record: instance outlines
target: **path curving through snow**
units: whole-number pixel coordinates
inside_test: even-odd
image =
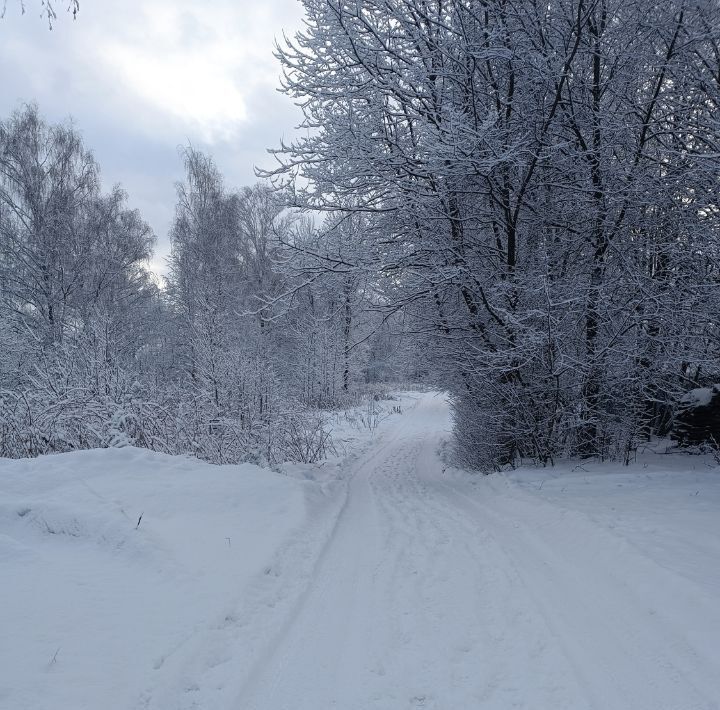
[[[403,412],[385,418],[375,434],[353,431],[346,458],[315,466],[285,467],[286,476],[250,465],[219,467],[138,449],[97,450],[0,463],[0,710],[510,710],[720,710],[720,468],[711,457],[647,454],[631,467],[583,462],[483,476],[444,468],[438,452],[450,433],[449,407],[442,395],[401,395]]]
[[[352,473],[345,503],[306,588],[284,627],[251,670],[233,706],[239,710],[398,710],[418,708],[445,710],[529,708],[536,710],[710,710],[720,708],[720,607],[716,587],[702,585],[663,566],[584,513],[556,505],[499,476],[475,480],[445,475],[437,452],[449,429],[448,405],[441,396],[424,394]]]

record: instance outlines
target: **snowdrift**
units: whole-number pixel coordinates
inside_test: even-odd
[[[0,560],[3,582],[0,586],[0,669],[0,708],[105,709],[134,707],[143,689],[180,648],[192,647],[193,637],[234,612],[236,594],[263,568],[308,514],[310,484],[252,466],[212,466],[193,459],[168,456],[134,448],[85,451],[27,460],[0,460]]]

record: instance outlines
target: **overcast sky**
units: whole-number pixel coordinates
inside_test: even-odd
[[[130,206],[138,208],[159,237],[154,268],[162,272],[168,249],[167,234],[174,210],[175,182],[183,178],[178,146],[189,143],[212,154],[231,187],[254,182],[253,166],[273,165],[265,150],[291,135],[301,115],[290,99],[276,91],[281,68],[273,55],[274,40],[295,32],[301,25],[302,9],[299,0],[152,0],[132,4],[124,0],[82,0],[76,21],[64,13],[65,0],[55,0],[58,17],[51,32],[40,15],[40,0],[25,0],[26,14],[21,16],[19,0],[7,0],[7,11],[0,23],[0,114],[3,118],[24,102],[37,101],[42,115],[55,122],[71,115],[100,164],[105,188],[120,182],[129,194]]]

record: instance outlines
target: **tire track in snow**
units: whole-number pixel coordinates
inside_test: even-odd
[[[448,502],[433,480],[422,481],[417,474],[430,464],[440,471],[440,464],[435,455],[435,442],[419,441],[411,473],[396,490],[396,498],[386,502],[390,510],[409,501],[419,502],[411,517],[418,521],[418,538],[424,541],[413,549],[433,551],[419,565],[431,576],[437,570],[436,590],[423,595],[424,603],[430,602],[435,620],[427,635],[442,639],[447,636],[447,627],[454,629],[453,644],[445,652],[457,651],[447,671],[455,676],[458,685],[466,687],[466,698],[451,707],[463,707],[462,703],[481,703],[483,707],[539,707],[539,697],[550,708],[579,708],[590,706],[577,680],[560,670],[567,667],[566,659],[552,640],[552,635],[537,614],[530,613],[527,596],[518,594],[517,580],[509,574],[507,562],[488,533],[480,528],[476,521],[468,522],[456,507]],[[525,679],[518,683],[518,668],[527,668]],[[429,536],[421,531],[432,527],[436,530]],[[442,677],[436,681],[442,687]]]
[[[195,647],[202,652],[177,666],[169,681],[184,685],[178,696],[157,693],[148,708],[254,710],[464,710],[479,708],[486,710],[718,710],[720,666],[710,649],[717,646],[720,612],[682,579],[670,574],[573,510],[561,510],[523,491],[497,489],[492,479],[476,479],[480,485],[444,479],[436,452],[448,426],[447,406],[440,400],[426,395],[415,409],[400,417],[371,454],[355,462],[344,493],[338,494],[331,512],[312,522],[280,556],[269,572],[239,598],[230,616]],[[673,592],[706,611],[707,630],[683,624],[683,615],[670,603]]]
[[[669,585],[691,599],[694,586],[667,574],[644,556],[630,553],[631,548],[574,512],[561,510],[518,490],[501,495],[489,485],[482,488],[489,498],[469,494],[445,483],[445,491],[458,507],[485,523],[535,602],[581,679],[596,708],[630,707],[645,710],[718,710],[718,655],[693,645],[678,626],[663,618],[663,609],[676,606],[666,592]],[[711,632],[704,636],[717,646],[720,614],[707,609]]]
[[[311,503],[310,521],[280,549],[264,573],[260,575],[218,614],[213,624],[192,630],[179,647],[174,648],[164,657],[156,682],[141,695],[137,707],[142,710],[192,710],[209,707],[236,707],[235,698],[267,662],[283,639],[317,580],[317,573],[345,513],[348,503],[348,489],[358,471],[374,462],[393,441],[398,431],[392,431],[378,439],[375,449],[351,464],[348,476],[337,483],[331,500]]]
[[[457,709],[472,707],[589,708],[579,683],[565,671],[567,665],[561,650],[536,615],[528,612],[527,600],[504,570],[496,550],[473,543],[466,519],[417,476],[417,469],[429,461],[436,462],[435,449],[439,442],[437,409],[444,416],[445,408],[427,397],[417,411],[408,416],[403,430],[374,462],[361,468],[351,483],[346,513],[318,570],[318,579],[266,666],[239,698],[235,707],[251,710],[314,710],[337,707],[346,710],[414,708]],[[525,668],[525,677],[518,678],[518,668]]]

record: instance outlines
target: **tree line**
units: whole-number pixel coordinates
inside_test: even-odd
[[[305,0],[306,28],[276,50],[284,70],[283,90],[304,108],[304,136],[276,149],[277,169],[268,173],[296,206],[363,218],[364,238],[349,245],[342,260],[360,274],[370,270],[379,276],[386,314],[403,312],[410,331],[425,340],[428,366],[453,399],[457,455],[463,463],[488,470],[528,459],[547,464],[564,455],[630,460],[641,441],[668,431],[674,402],[687,389],[718,381],[719,329],[718,237],[720,158],[720,10],[716,0],[561,0],[543,3],[522,0]]]
[[[356,272],[317,273],[307,254],[338,252],[357,224],[331,215],[319,227],[285,208],[267,184],[229,190],[211,158],[189,147],[182,152],[187,178],[178,186],[167,278],[160,283],[148,267],[156,237],[118,186],[102,193],[98,166],[74,125],[45,123],[35,106],[26,106],[0,124],[0,455],[16,457],[102,446],[132,444],[170,453],[188,453],[213,462],[313,460],[323,456],[329,443],[321,410],[356,404],[367,387],[394,378],[402,363],[387,324],[367,306],[375,299],[372,289]]]
[[[642,441],[669,433],[675,404],[687,390],[719,382],[720,8],[716,0],[562,0],[546,3],[524,0],[304,0],[306,28],[275,48],[283,69],[282,89],[305,112],[302,136],[272,150],[278,164],[257,186],[229,190],[209,156],[185,149],[186,180],[179,188],[167,282],[161,289],[146,270],[154,236],[118,188],[101,195],[95,162],[72,126],[47,126],[30,106],[0,125],[0,327],[2,335],[2,454],[19,455],[123,441],[225,461],[248,456],[276,460],[291,439],[317,430],[309,413],[350,400],[360,385],[398,377],[424,377],[450,393],[455,423],[455,455],[462,464],[487,471],[527,460],[546,465],[565,455],[630,460]]]

